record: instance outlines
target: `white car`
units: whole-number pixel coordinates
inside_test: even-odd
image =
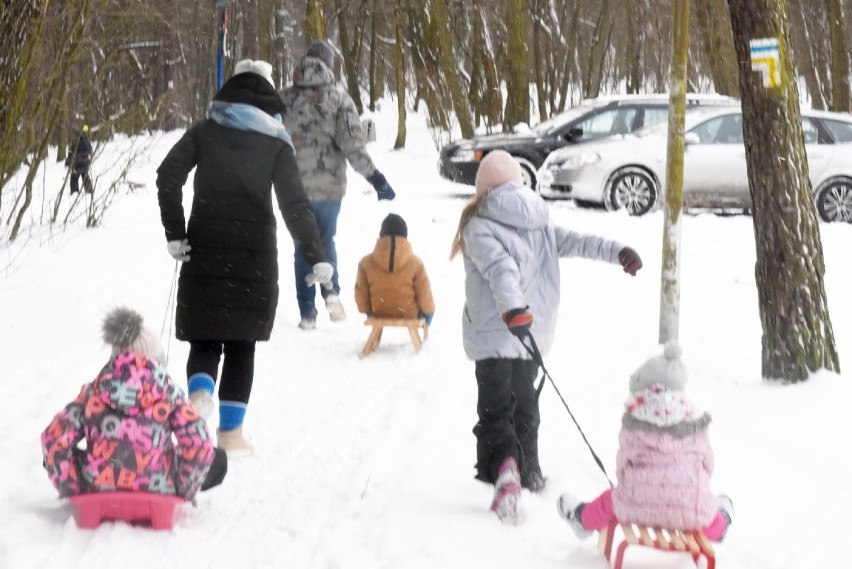
[[[662,122],[630,134],[560,149],[550,154],[538,171],[539,189],[544,197],[573,199],[580,206],[603,206],[610,211],[625,208],[631,215],[641,215],[651,210],[664,194],[667,146],[667,122]],[[683,197],[685,209],[752,209],[742,131],[742,115],[739,108],[695,109],[687,112],[685,125],[684,178]],[[802,124],[811,185],[819,214],[823,220],[852,222],[852,114],[802,110]]]

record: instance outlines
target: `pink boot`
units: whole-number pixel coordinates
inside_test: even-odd
[[[517,509],[519,500],[521,495],[521,486],[520,477],[516,460],[511,456],[505,458],[498,469],[498,477],[494,485],[495,490],[494,497],[491,508],[503,523],[516,524],[518,521],[518,513]]]

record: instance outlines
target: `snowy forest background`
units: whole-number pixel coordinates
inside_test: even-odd
[[[397,97],[400,112],[396,148],[405,146],[404,114],[425,105],[436,144],[480,129],[501,131],[536,123],[587,98],[607,93],[666,92],[670,78],[673,23],[673,0],[76,0],[65,2],[42,0],[6,0],[0,12],[0,102],[0,190],[25,161],[34,176],[52,144],[63,158],[69,136],[84,123],[90,126],[95,140],[147,131],[185,127],[202,117],[216,84],[218,40],[224,30],[224,76],[244,57],[271,61],[279,88],[288,82],[293,66],[311,40],[327,37],[337,49],[336,70],[361,112],[374,111],[377,100],[387,92]],[[791,55],[803,87],[802,97],[815,109],[851,111],[849,90],[850,0],[761,0],[789,21]],[[688,89],[738,96],[737,68],[728,3],[724,0],[693,0],[690,5]],[[9,225],[29,197],[23,195],[15,208],[2,212],[0,238],[9,238]]]
[[[70,222],[96,227],[120,191],[139,184],[128,176],[145,149],[134,145],[113,161],[119,172],[82,208],[63,208],[64,186],[47,186],[45,165],[65,158],[69,139],[83,124],[89,125],[96,147],[117,137],[183,129],[202,117],[219,79],[231,75],[235,61],[247,57],[272,61],[278,86],[288,84],[292,68],[311,40],[328,39],[336,48],[335,71],[366,118],[386,96],[396,101],[397,125],[393,149],[405,149],[407,114],[423,113],[436,148],[451,139],[534,124],[586,98],[608,93],[708,91],[742,96],[756,244],[759,297],[764,333],[764,377],[796,382],[819,368],[840,369],[823,284],[824,266],[818,226],[810,192],[798,114],[800,105],[850,111],[849,0],[597,0],[408,0],[204,1],[78,0],[70,2],[8,0],[0,13],[0,101],[0,246],[47,228],[65,228]],[[780,39],[782,87],[765,90],[749,65],[749,40],[766,36]],[[675,240],[667,233],[663,254],[665,271],[674,272]],[[676,199],[666,196],[667,227],[676,227],[680,211]],[[675,103],[669,120],[671,146],[682,111]]]

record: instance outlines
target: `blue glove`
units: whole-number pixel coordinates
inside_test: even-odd
[[[433,313],[427,314],[425,314],[421,312],[419,316],[420,316],[420,318],[424,319],[427,326],[430,326],[434,315]]]
[[[380,171],[376,170],[372,175],[367,178],[367,180],[374,188],[377,194],[378,200],[393,200],[395,197],[395,192],[388,183],[384,175]]]

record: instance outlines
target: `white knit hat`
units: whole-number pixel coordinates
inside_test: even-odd
[[[652,357],[640,366],[630,377],[630,393],[637,393],[656,383],[662,384],[672,391],[681,391],[685,388],[688,376],[686,368],[680,358],[682,351],[677,341],[671,340],[665,344],[663,355]]]
[[[495,188],[511,181],[518,183],[522,183],[522,172],[519,164],[508,152],[501,150],[495,150],[488,153],[481,161],[478,168],[475,180],[476,194],[487,193]]]
[[[275,86],[272,76],[272,65],[265,61],[259,60],[244,59],[236,63],[235,70],[235,75],[243,73],[253,73],[262,77],[268,81],[271,86]]]
[[[111,311],[104,319],[102,327],[103,341],[112,347],[111,356],[115,356],[122,352],[132,352],[143,355],[165,365],[165,354],[157,335],[143,326],[143,319],[141,315],[132,309],[124,307],[120,307]]]

